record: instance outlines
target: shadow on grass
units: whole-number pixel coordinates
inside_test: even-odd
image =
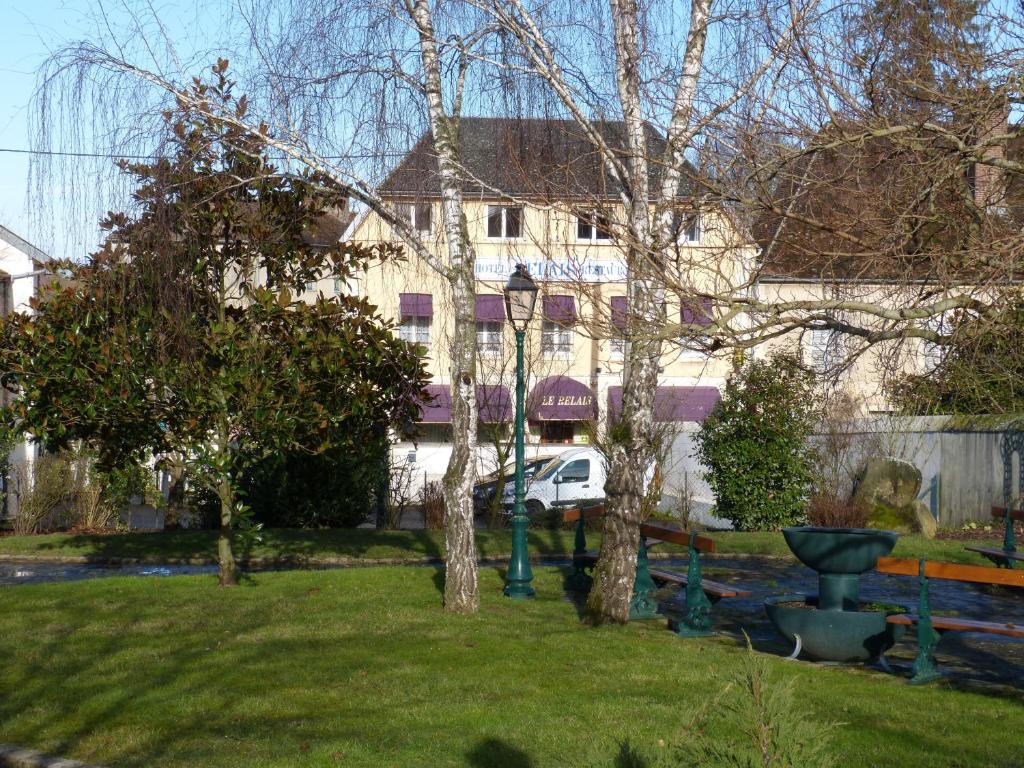
[[[522,750],[496,738],[489,738],[480,742],[467,753],[468,765],[474,768],[532,768],[534,764],[529,755]]]

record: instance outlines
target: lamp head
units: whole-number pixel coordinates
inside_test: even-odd
[[[524,264],[517,264],[504,289],[504,294],[507,317],[516,331],[524,331],[532,318],[538,291],[538,286],[533,280]]]

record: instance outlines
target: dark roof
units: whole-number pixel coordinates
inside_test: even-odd
[[[950,174],[952,159],[947,151],[923,138],[918,142],[906,140],[897,143],[881,137],[854,144],[837,142],[830,149],[804,156],[792,164],[778,182],[772,200],[775,212],[766,204],[752,231],[761,251],[761,277],[765,279],[848,280],[915,280],[984,279],[991,266],[970,256],[979,243],[1001,239],[1019,228],[1024,207],[1015,206],[1014,181],[1002,190],[1006,193],[977,227],[974,208],[964,199],[962,185],[971,181]],[[1005,153],[1011,157],[1020,150],[1011,142]],[[828,145],[828,128],[816,140]],[[934,196],[922,196],[922,190],[936,189]],[[990,172],[989,183],[999,185]],[[836,233],[852,235],[855,242]]]
[[[581,198],[614,198],[618,194],[597,151],[574,120],[519,118],[464,117],[458,122],[461,159],[465,171],[464,192],[469,195],[485,197],[523,197],[550,200]],[[438,197],[438,166],[431,133],[427,131],[380,186],[380,193],[385,196]],[[656,183],[666,143],[664,138],[653,126],[647,125],[650,181]],[[620,121],[595,121],[595,125],[609,146],[621,152],[626,145],[624,124]],[[680,197],[688,197],[690,180],[685,173],[680,186]]]
[[[357,215],[349,209],[338,210],[326,211],[313,222],[303,234],[307,244],[320,248],[327,248],[335,246],[342,238],[343,234]]]

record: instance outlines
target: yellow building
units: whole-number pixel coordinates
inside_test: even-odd
[[[476,257],[477,294],[476,317],[479,354],[477,373],[481,422],[508,421],[514,377],[514,340],[501,303],[501,290],[515,265],[523,262],[542,289],[527,342],[529,450],[535,456],[590,442],[595,424],[600,431],[621,402],[622,352],[621,330],[625,322],[626,270],[622,252],[616,240],[623,209],[606,184],[592,151],[570,121],[465,118],[459,123],[464,165],[470,180],[464,192],[467,226]],[[423,411],[417,459],[428,476],[443,473],[449,429],[447,341],[453,329],[452,311],[446,304],[447,284],[430,265],[412,256],[405,261],[374,266],[360,280],[359,291],[399,324],[401,337],[426,345],[434,399]],[[740,281],[757,253],[752,241],[715,210],[700,210],[684,189],[680,194],[679,255],[688,266],[688,281]],[[661,421],[681,427],[699,422],[717,400],[732,361],[728,355],[713,356],[687,347],[685,339],[670,339],[666,344],[655,413]],[[443,261],[446,251],[429,136],[424,136],[380,187],[380,194],[406,217],[431,251]],[[347,233],[351,240],[370,244],[397,240],[390,226],[373,213],[359,216]],[[709,315],[710,306],[670,292],[665,296],[668,322],[693,322]],[[610,122],[604,128],[613,139],[622,126]],[[487,444],[491,430],[481,430],[480,444]],[[492,469],[484,457],[481,471]]]

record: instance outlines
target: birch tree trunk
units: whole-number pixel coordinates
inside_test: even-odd
[[[475,448],[477,427],[477,408],[475,394],[476,335],[475,328],[475,260],[464,219],[462,177],[460,170],[457,116],[450,118],[444,106],[440,63],[428,0],[415,0],[408,9],[418,31],[429,119],[438,159],[443,227],[447,243],[448,259],[446,269],[454,313],[454,331],[449,349],[452,396],[452,452],[444,479],[446,567],[444,606],[450,612],[466,613],[478,611],[479,599],[472,492],[476,476]]]

